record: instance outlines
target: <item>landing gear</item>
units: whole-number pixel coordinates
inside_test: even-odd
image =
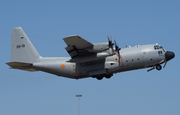
[[[163,67],[159,64],[157,65],[156,65],[156,69],[159,70],[163,69],[161,68]],[[154,67],[148,70],[146,71],[148,72],[154,69],[155,69],[155,66],[152,66]]]
[[[106,77],[108,79],[112,77],[109,75],[104,77]]]
[[[163,69],[162,68],[162,67],[159,63],[157,66],[156,64],[156,69],[159,70]]]
[[[111,78],[112,75],[113,77],[113,74],[109,74],[105,76],[107,79]]]
[[[108,79],[112,77],[111,76],[114,74],[102,74],[104,75],[92,76],[92,77],[97,79],[98,80],[102,80],[104,77]]]
[[[100,76],[95,78],[99,79],[97,80],[102,80],[104,78]]]

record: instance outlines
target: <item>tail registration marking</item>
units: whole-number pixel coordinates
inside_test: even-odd
[[[23,45],[18,45],[17,46],[16,45],[17,49],[23,47],[21,48],[25,47],[25,44],[21,44]]]

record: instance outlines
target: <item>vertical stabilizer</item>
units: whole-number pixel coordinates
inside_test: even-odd
[[[17,27],[12,30],[11,47],[11,62],[17,62],[32,63],[36,62],[40,60],[40,56],[39,54],[29,39],[25,33],[22,29],[21,27]]]

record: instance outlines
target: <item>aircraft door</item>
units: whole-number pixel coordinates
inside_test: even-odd
[[[157,57],[157,53],[153,51],[148,51],[150,52],[142,52],[144,53],[144,57],[145,67],[151,65],[155,64],[157,62],[156,57]]]
[[[78,74],[76,64],[72,64],[71,67],[71,71],[74,76],[77,76]]]

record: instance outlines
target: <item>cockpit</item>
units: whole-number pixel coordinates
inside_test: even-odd
[[[165,51],[165,50],[162,46],[158,45],[155,45],[154,48],[155,50],[159,50],[162,49],[164,53]]]

